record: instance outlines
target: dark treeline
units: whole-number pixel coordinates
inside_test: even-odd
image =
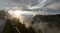
[[[45,25],[44,30],[43,32],[41,28],[37,30],[40,31],[38,33],[41,31],[42,31],[42,33],[45,31],[45,33],[48,32],[48,28],[50,28],[51,29],[50,33],[52,30],[53,29],[56,28],[57,30],[56,31],[60,30],[60,14],[56,14],[58,15],[38,15],[34,16],[32,21],[32,25],[35,25],[35,23],[38,23],[36,25],[41,24],[40,23],[40,22],[44,24],[46,24]],[[47,24],[44,23],[49,23]],[[41,26],[43,26],[42,24]],[[39,26],[38,25],[38,27],[39,27]],[[45,30],[45,28],[46,28],[46,29]],[[46,32],[46,30],[47,30],[47,31]],[[57,33],[58,33],[58,32],[57,31]]]
[[[38,22],[44,22],[42,23],[46,22],[52,24],[56,23],[57,24],[57,28],[60,24],[60,14],[56,15],[37,15],[33,17],[33,19],[32,24],[37,21]]]

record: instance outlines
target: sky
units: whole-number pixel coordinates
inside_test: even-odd
[[[29,4],[33,5],[37,4],[38,1],[36,0],[0,0],[0,7],[9,7],[18,6],[25,5],[29,5]]]
[[[26,6],[35,6],[31,8],[38,7],[39,7],[39,8],[44,5],[45,6],[55,3],[55,4],[59,2],[60,0],[0,0],[0,7],[8,7],[19,6],[23,6],[21,5]]]
[[[27,11],[27,10],[31,11],[35,11],[36,9],[36,11],[40,10],[40,12],[42,8],[43,11],[50,11],[48,12],[52,11],[55,12],[53,11],[58,11],[60,14],[60,0],[0,0],[0,8],[7,9],[15,7],[22,8],[22,9]]]

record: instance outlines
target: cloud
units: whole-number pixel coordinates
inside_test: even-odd
[[[31,4],[32,6],[37,4],[38,3],[37,0],[0,0],[0,4],[2,7],[9,6],[9,7],[12,6],[18,6],[23,5],[27,5]]]
[[[23,10],[30,11],[40,11],[38,10],[43,11],[60,11],[60,7],[59,3],[60,5],[60,0],[0,0],[0,7],[6,9],[7,7],[10,8],[15,7],[19,7],[20,8],[21,6]]]

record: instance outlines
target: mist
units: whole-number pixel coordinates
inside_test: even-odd
[[[36,33],[60,33],[60,26],[59,26],[60,25],[60,15],[59,14],[60,14],[60,0],[0,0],[1,3],[0,3],[1,5],[0,6],[2,8],[7,10],[10,11],[10,10],[14,12],[14,10],[21,10],[21,12],[24,12],[23,14],[20,14],[20,16],[19,16],[19,20],[21,24],[24,24],[26,28],[32,27],[35,30]],[[16,9],[15,7],[17,7]],[[26,13],[25,15],[24,13]],[[14,8],[15,8],[15,9]],[[11,17],[12,17],[12,16]]]

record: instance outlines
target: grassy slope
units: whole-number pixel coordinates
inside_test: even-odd
[[[12,27],[8,21],[7,20],[5,27],[3,31],[3,33],[12,33],[13,31],[12,32]]]

